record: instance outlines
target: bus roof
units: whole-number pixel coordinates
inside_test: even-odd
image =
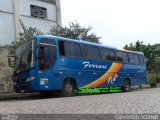
[[[34,37],[39,38],[53,38],[57,39],[55,38],[59,39],[73,42],[86,44],[89,45],[97,46],[102,47],[113,49],[117,50],[116,49],[118,48],[112,46],[106,45],[104,45],[100,43],[95,43],[83,40],[80,40],[68,38],[61,37],[48,35],[38,35]]]
[[[34,37],[37,38],[52,38],[64,40],[78,43],[81,43],[94,46],[107,48],[115,50],[119,50],[117,48],[112,46],[106,45],[104,45],[100,43],[95,43],[83,40],[79,40],[68,38],[61,37],[57,36],[47,35],[38,35]],[[132,51],[123,49],[121,50],[120,48],[120,51],[129,52],[139,54],[143,54],[143,52],[137,51]]]

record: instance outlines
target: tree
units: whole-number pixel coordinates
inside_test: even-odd
[[[50,33],[51,35],[60,36],[68,38],[70,38],[78,40],[83,40],[96,43],[100,43],[100,38],[102,37],[98,37],[96,34],[92,33],[91,32],[92,28],[91,26],[89,27],[83,27],[79,25],[80,24],[76,22],[74,23],[75,22],[70,22],[69,25],[69,27],[57,26],[51,27]]]
[[[147,44],[149,45],[144,45],[143,42],[138,40],[138,41],[135,42],[135,44],[131,43],[129,45],[125,45],[124,49],[136,51],[142,51],[147,59],[147,69],[150,70],[156,67],[156,66],[159,67],[160,67],[160,66],[157,66],[156,61],[160,59],[160,45],[158,44],[153,45]]]
[[[22,21],[20,21],[22,29],[22,32],[19,33],[19,37],[16,39],[17,40],[12,42],[10,47],[9,50],[9,55],[14,55],[16,48],[21,44],[26,42],[27,41],[31,40],[33,36],[38,35],[42,35],[43,33],[41,31],[34,27],[31,27],[27,28]]]

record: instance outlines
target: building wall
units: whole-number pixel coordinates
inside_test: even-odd
[[[4,45],[9,43],[14,40],[15,40],[15,34],[14,25],[14,21],[13,6],[13,1],[11,0],[4,0],[2,5],[1,3],[0,6],[0,19],[1,17],[0,22],[0,45]]]
[[[5,44],[9,44],[13,41],[18,37],[20,30],[21,32],[20,19],[27,27],[31,27],[30,26],[38,28],[38,29],[46,34],[49,32],[51,26],[60,25],[61,25],[61,17],[60,4],[60,0],[2,0],[0,4],[0,19],[1,17],[0,24],[0,35],[1,33],[0,40],[0,46],[7,45]],[[33,5],[46,8],[47,10],[47,17],[46,19],[42,19],[34,17],[31,16],[31,12],[30,5]]]
[[[47,34],[52,26],[61,25],[61,15],[60,4],[60,0],[1,0],[0,3],[0,49],[0,92],[3,91],[7,92],[11,91],[9,86],[11,86],[12,82],[10,78],[12,71],[12,69],[8,67],[8,56],[7,58],[8,52],[8,47],[5,45],[10,45],[12,41],[15,41],[19,34],[19,33],[21,30],[20,20],[28,27],[32,26],[37,28],[44,33]],[[33,5],[46,8],[47,10],[47,18],[43,19],[31,16],[31,10],[30,5]]]
[[[47,2],[41,1],[25,0],[21,0],[20,3],[20,18],[24,23],[25,25],[29,27],[30,26],[36,27],[37,28],[43,32],[43,33],[47,34],[49,31],[51,27],[52,26],[53,26],[57,25],[56,16],[56,4],[52,4]],[[31,17],[30,9],[30,5],[37,5],[45,7],[47,10],[47,18],[45,19],[41,19],[33,17]],[[28,22],[29,21],[31,22]]]
[[[11,69],[13,68],[9,68],[8,65],[8,61],[7,63],[8,59],[7,57],[8,51],[8,47],[6,46],[0,46],[0,92],[12,92],[13,90],[12,91],[12,86],[11,75],[13,70]]]

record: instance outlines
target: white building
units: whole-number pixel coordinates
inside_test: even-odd
[[[20,20],[28,27],[32,26],[37,28],[44,33],[48,33],[50,29],[51,26],[60,25],[61,25],[61,15],[60,4],[60,0],[1,0],[0,7],[0,46],[2,46],[8,44],[15,40],[21,30],[20,21],[19,23]]]

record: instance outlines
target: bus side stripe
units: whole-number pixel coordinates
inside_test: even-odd
[[[83,88],[92,88],[97,87],[107,82],[108,82],[109,78],[112,77],[113,77],[122,69],[123,65],[124,64],[117,63],[113,63],[109,70],[98,79],[91,83],[87,85],[82,87]]]

